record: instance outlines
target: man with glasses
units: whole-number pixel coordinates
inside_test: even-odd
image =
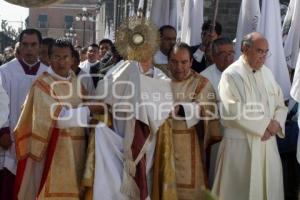
[[[160,50],[158,50],[154,56],[154,65],[158,68],[162,70],[167,76],[170,76],[170,72],[168,68],[168,54],[172,47],[176,42],[177,33],[175,28],[173,26],[167,25],[163,25],[165,26],[160,27],[159,31],[160,37]]]
[[[39,61],[40,44],[42,40],[41,33],[35,29],[27,29],[22,31],[19,37],[21,58],[16,58],[5,64],[0,67],[0,71],[2,78],[3,87],[8,95],[10,103],[9,108],[9,115],[8,119],[4,125],[0,130],[0,199],[5,199],[9,200],[12,199],[13,188],[16,171],[17,163],[15,155],[15,145],[13,131],[16,125],[21,112],[21,107],[28,92],[33,82],[37,76],[47,70],[47,67]]]
[[[71,68],[73,61],[73,54],[74,50],[72,45],[69,41],[61,40],[56,40],[49,49],[50,66],[46,72],[39,76],[31,88],[25,101],[24,106],[15,130],[16,150],[17,158],[19,162],[17,171],[15,187],[15,199],[23,200],[28,199],[59,199],[63,197],[70,200],[77,200],[81,199],[83,192],[80,187],[80,182],[83,174],[85,159],[85,136],[83,126],[87,126],[90,113],[99,113],[103,111],[102,106],[92,105],[83,105],[81,90],[81,86]]]
[[[218,86],[221,78],[222,72],[230,65],[234,62],[234,47],[232,41],[228,38],[221,37],[213,41],[210,47],[213,64],[204,70],[201,74],[202,75],[208,79],[212,85],[215,91],[217,104],[218,103],[220,102],[220,98],[218,90]],[[209,177],[209,185],[212,186],[213,181],[214,177],[215,167],[215,163],[217,155],[219,144],[219,143],[212,145],[210,156]]]
[[[215,40],[214,40],[211,45],[211,50],[212,60],[214,64],[211,65],[202,72],[201,71],[201,75],[202,75],[208,79],[213,86],[217,96],[217,101],[219,102],[220,100],[218,92],[218,87],[222,72],[230,65],[234,62],[234,47],[232,41],[228,38],[219,38]]]
[[[249,199],[266,199],[279,200],[284,199],[283,182],[282,166],[276,142],[276,135],[283,138],[285,134],[285,122],[287,114],[287,107],[285,106],[282,92],[271,71],[264,65],[268,52],[268,41],[260,34],[256,32],[246,35],[242,42],[242,56],[225,70],[222,75],[219,85],[219,91],[221,102],[220,112],[224,129],[224,136],[221,142],[218,155],[216,176],[212,192],[219,196],[219,200],[228,199],[232,200]]]

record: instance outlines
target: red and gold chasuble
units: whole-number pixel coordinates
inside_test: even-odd
[[[19,161],[18,165],[15,188],[15,199],[22,200],[35,199],[64,200],[80,199],[80,182],[83,175],[83,171],[85,159],[85,137],[83,128],[76,128],[60,129],[56,128],[56,120],[63,106],[67,104],[76,109],[82,101],[77,94],[78,88],[77,80],[74,73],[69,81],[65,81],[57,80],[45,71],[34,83],[26,99],[19,121],[15,130],[16,144],[16,153]]]
[[[157,200],[179,199],[180,200],[199,200],[204,199],[204,189],[207,185],[206,158],[206,152],[211,144],[221,139],[218,119],[206,120],[201,120],[194,126],[188,127],[185,119],[181,120],[170,118],[169,124],[165,124],[166,127],[161,129],[162,133],[158,134],[158,140],[156,146],[153,183],[152,199]],[[192,71],[187,79],[179,82],[173,81],[172,87],[174,98],[176,103],[201,103],[199,112],[201,117],[206,117],[208,111],[215,114],[214,107],[209,104],[215,102],[215,94],[213,88],[206,78]]]

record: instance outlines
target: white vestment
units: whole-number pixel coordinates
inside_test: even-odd
[[[5,167],[14,174],[16,173],[17,162],[16,159],[15,151],[14,136],[13,131],[16,125],[20,115],[21,111],[21,107],[24,102],[26,96],[32,84],[36,77],[48,69],[48,67],[41,63],[37,72],[36,75],[30,75],[26,74],[23,68],[17,59],[13,59],[13,60],[5,64],[0,68],[0,72],[2,76],[2,81],[3,87],[6,91],[9,97],[10,102],[9,109],[9,116],[7,121],[3,127],[9,127],[10,129],[11,139],[13,140],[13,144],[11,146],[7,151],[3,151],[0,146],[0,169]]]
[[[95,135],[95,174],[93,192],[94,200],[101,199],[105,200],[116,199],[133,199],[122,193],[122,184],[125,178],[127,180],[128,175],[124,170],[126,159],[126,147],[128,138],[130,138],[134,132],[135,121],[139,120],[148,126],[151,132],[151,136],[143,150],[146,155],[146,170],[148,185],[148,192],[151,192],[150,176],[148,176],[151,172],[156,141],[156,132],[168,117],[173,105],[173,99],[170,84],[170,80],[157,68],[152,68],[152,74],[153,78],[150,78],[151,74],[141,72],[137,62],[131,61],[126,61],[121,63],[98,83],[96,94],[101,96],[105,94],[103,101],[111,107],[122,111],[118,111],[112,112],[113,116],[113,123],[114,131],[103,124],[99,124],[96,128]],[[128,104],[134,107],[130,112]],[[133,162],[136,164],[139,162],[139,158]],[[118,115],[119,119],[116,118]]]
[[[217,163],[217,169],[215,181],[213,187],[213,193],[219,196],[219,200],[238,200],[242,199],[257,200],[263,200],[267,199],[274,200],[280,200],[284,199],[282,165],[277,146],[276,137],[272,137],[266,141],[260,141],[269,123],[273,119],[279,122],[281,129],[277,134],[280,137],[284,137],[285,122],[287,114],[287,108],[284,104],[282,92],[270,70],[265,65],[259,70],[253,71],[241,55],[238,61],[231,65],[223,72],[219,86],[219,92],[222,103],[221,115],[224,129],[224,137],[220,145]]]
[[[218,89],[218,87],[221,77],[222,73],[217,67],[215,64],[211,64],[213,65],[208,66],[205,70],[200,73],[202,75],[208,79],[212,85],[215,91],[216,96],[216,100],[219,105],[220,101],[220,97]],[[217,154],[219,147],[220,143],[219,142],[211,146],[209,173],[209,186],[211,187],[213,183],[215,175]],[[223,135],[223,128],[221,123],[221,132]]]
[[[98,59],[96,62],[92,63],[87,60],[84,60],[86,61],[81,62],[79,66],[81,69],[87,73],[90,73],[90,70],[91,66],[95,65],[98,61],[99,63]]]
[[[2,127],[7,120],[9,112],[9,98],[7,94],[2,85],[1,73],[0,75],[0,128]]]
[[[216,98],[218,103],[220,102],[220,98],[218,90],[218,86],[221,78],[222,73],[217,67],[215,64],[211,64],[213,65],[208,66],[205,70],[200,73],[202,75],[208,79],[212,85],[214,89],[216,94]]]
[[[158,50],[154,56],[154,63],[157,64],[162,65],[160,64],[167,65],[168,63],[168,57],[159,50],[159,52]]]

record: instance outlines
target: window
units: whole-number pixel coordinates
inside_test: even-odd
[[[48,26],[48,16],[46,15],[39,15],[38,18],[38,27],[41,28],[47,28]]]
[[[65,28],[68,29],[72,27],[73,27],[73,16],[65,16]]]

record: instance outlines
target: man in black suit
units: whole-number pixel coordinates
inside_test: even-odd
[[[222,33],[222,28],[221,24],[217,22],[216,22],[214,26],[212,22],[213,21],[210,20],[203,22],[201,36],[202,42],[201,44],[194,46],[191,47],[191,48],[193,55],[193,60],[192,69],[199,73],[203,71],[206,67],[212,64],[210,58],[210,52],[209,47],[212,41],[220,37]]]

